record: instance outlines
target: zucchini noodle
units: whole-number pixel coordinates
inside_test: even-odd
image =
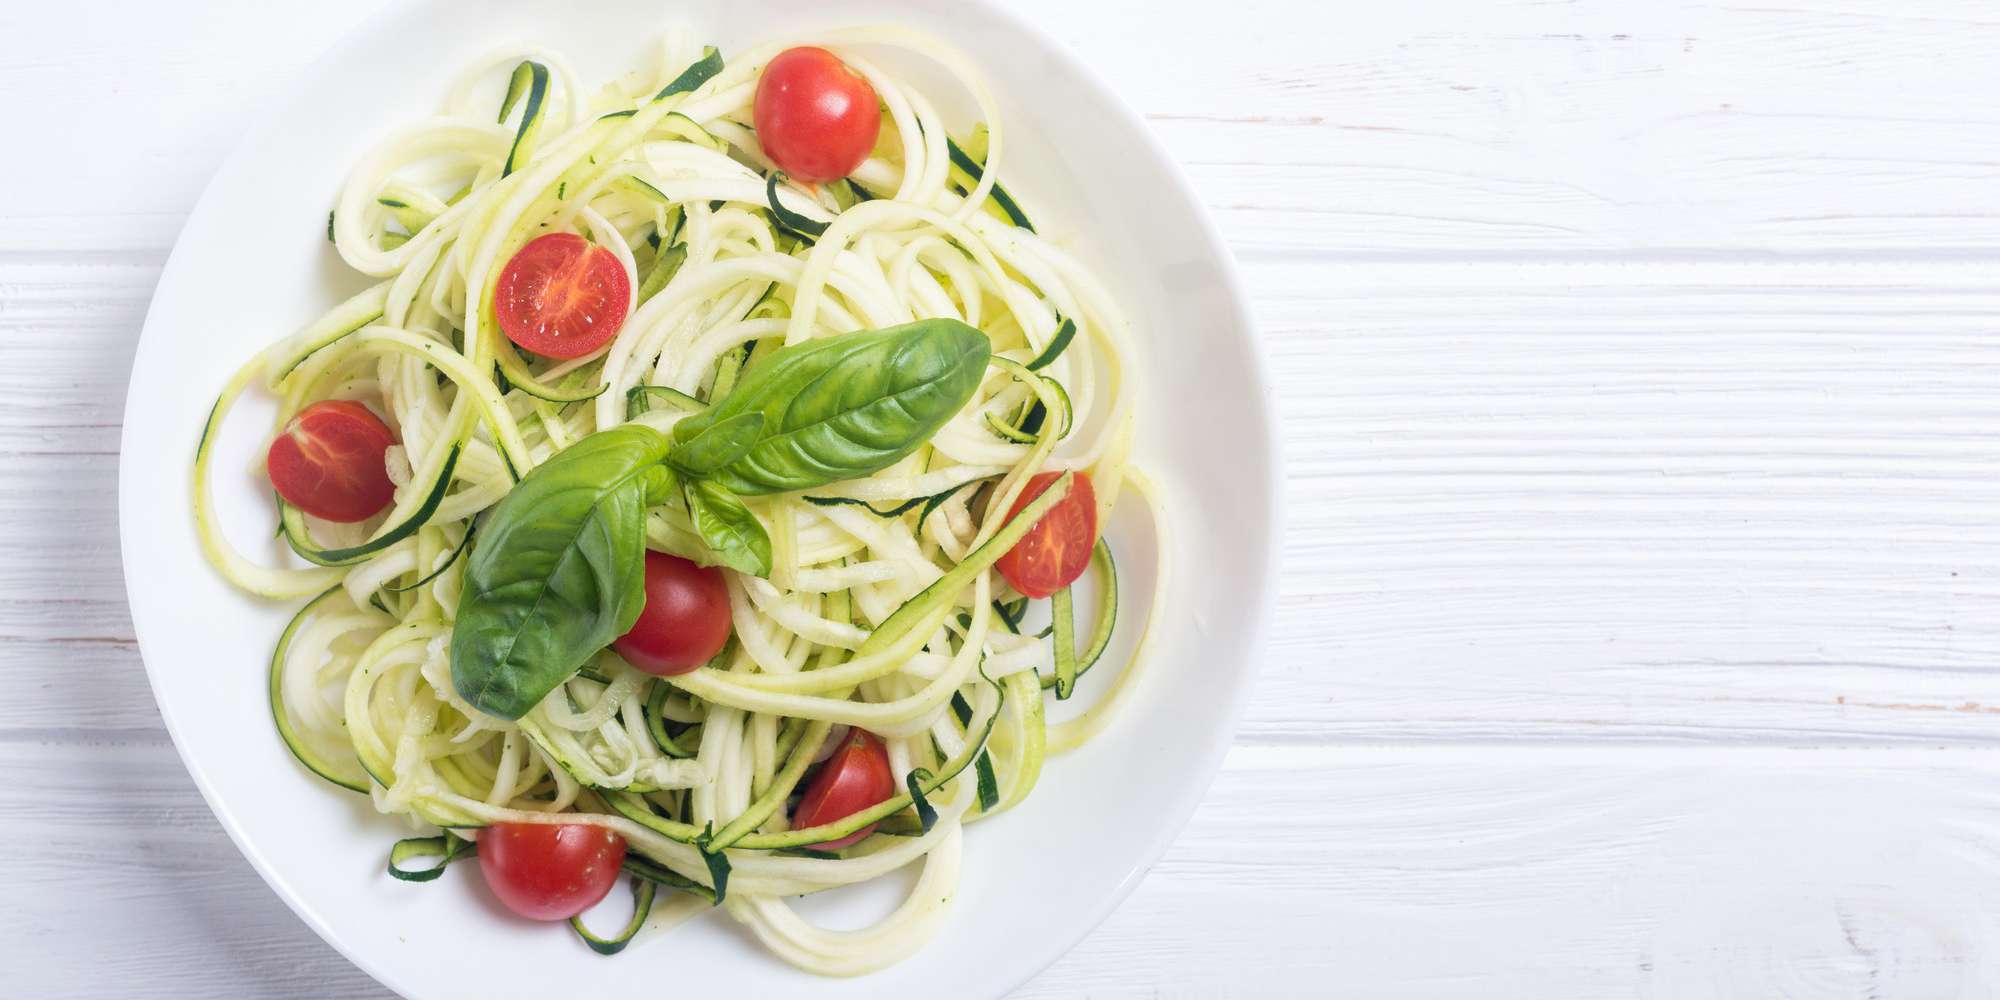
[[[1163,512],[1143,475],[1127,465],[1134,429],[1129,333],[1112,297],[1082,265],[1039,233],[1000,182],[1002,133],[997,104],[966,58],[913,31],[880,27],[815,37],[872,84],[882,103],[882,139],[851,178],[812,188],[785,181],[757,143],[751,104],[764,63],[799,40],[763,45],[728,59],[669,37],[656,66],[591,92],[558,55],[524,47],[483,59],[452,87],[439,115],[391,136],[361,157],[335,203],[326,234],[349,267],[379,282],[248,361],[225,385],[203,429],[195,466],[194,509],[201,545],[216,570],[245,591],[277,600],[309,599],[277,642],[267,683],[283,740],[309,770],[421,826],[445,828],[398,845],[394,858],[434,854],[441,869],[493,822],[595,824],[625,837],[640,908],[625,936],[607,941],[576,927],[594,949],[612,954],[643,926],[670,926],[713,901],[786,962],[826,975],[860,975],[906,958],[935,934],[956,892],[967,824],[1022,803],[1046,761],[1098,733],[1129,697],[1167,574],[1163,561],[1147,607],[1117,609],[1116,564],[1102,543],[1080,594],[1097,593],[1096,621],[1070,622],[1071,595],[1059,594],[1057,638],[1095,637],[1081,665],[1022,621],[1032,611],[992,566],[1070,486],[1061,478],[1021,517],[1006,516],[1038,472],[1087,472],[1103,525],[1121,496],[1149,506],[1153,546],[1164,558]],[[709,665],[674,678],[643,674],[606,649],[515,722],[484,715],[454,691],[449,650],[466,565],[486,513],[528,472],[583,437],[635,420],[662,431],[714,401],[782,346],[935,317],[963,321],[987,335],[993,355],[973,400],[909,457],[873,475],[798,493],[744,498],[772,540],[768,579],[725,570],[734,638]],[[381,415],[397,436],[388,460],[395,502],[363,525],[331,525],[281,503],[281,536],[309,565],[259,565],[230,546],[216,520],[211,449],[234,402],[255,383],[279,401],[274,434],[311,403],[354,399]],[[612,252],[633,289],[621,329],[604,349],[567,362],[524,356],[501,336],[492,306],[500,268],[534,236],[570,232]],[[854,725],[884,738],[900,795],[814,832],[791,831],[788,817],[812,767]],[[903,904],[871,928],[834,932],[808,924],[785,898],[873,880],[914,864],[922,869]],[[647,511],[647,546],[708,565],[719,562],[675,497]],[[1137,653],[1090,673],[1099,702],[1069,722],[1048,723],[1044,706],[1098,659],[1115,627]],[[926,60],[956,79],[960,94],[923,94],[878,59],[885,49]],[[954,137],[937,108],[942,97],[977,108],[979,126]],[[876,832],[837,852],[814,849],[872,823]],[[400,879],[428,880],[437,869],[391,868]],[[496,115],[494,81],[509,85]]]

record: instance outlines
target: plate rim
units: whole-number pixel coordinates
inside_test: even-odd
[[[1246,625],[1245,668],[1233,672],[1221,721],[1200,755],[1200,769],[1159,812],[1131,866],[1091,908],[1076,934],[1058,942],[1019,976],[990,984],[1007,994],[1041,974],[1089,937],[1127,898],[1176,841],[1207,794],[1234,744],[1274,624],[1285,533],[1284,447],[1267,344],[1232,249],[1184,167],[1140,113],[1101,72],[1040,23],[997,0],[959,0],[1025,34],[1077,76],[1143,140],[1145,152],[1189,206],[1241,335],[1256,394],[1240,402],[1260,428],[1266,468],[1261,572],[1249,583],[1252,613]],[[118,484],[120,563],[128,612],[135,609],[134,527],[126,512],[139,488],[126,460],[136,443],[130,407],[143,372],[135,362],[155,330],[161,290],[186,266],[186,232],[218,196],[218,180],[249,153],[258,123],[269,119],[268,111],[302,100],[310,83],[357,38],[451,0],[425,0],[379,7],[324,43],[290,79],[245,103],[244,123],[190,206],[157,279],[133,350],[135,363],[127,383],[121,421]],[[132,614],[135,644],[146,673],[149,690],[178,757],[211,814],[269,889],[327,945],[380,985],[402,997],[421,1000],[385,968],[351,945],[275,869],[216,791],[209,775],[190,755],[178,721],[162,696],[153,657],[147,655],[146,627]]]

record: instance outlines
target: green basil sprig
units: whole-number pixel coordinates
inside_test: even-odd
[[[685,495],[694,528],[722,564],[743,573],[759,577],[768,577],[772,569],[771,541],[762,524],[740,499],[713,481],[697,480],[686,484]]]
[[[710,478],[738,496],[798,491],[873,474],[908,456],[969,402],[987,367],[991,344],[981,331],[953,319],[929,319],[886,329],[821,339],[782,348],[744,374],[734,389],[718,406],[674,426],[675,443],[691,442],[714,425],[754,412],[764,415],[760,434],[745,454],[717,470]]]
[[[677,440],[667,455],[667,462],[678,471],[690,477],[706,478],[745,455],[759,440],[766,420],[764,414],[752,411],[710,423],[683,440]]]
[[[780,349],[746,373],[719,404],[675,424],[671,437],[642,424],[627,424],[585,437],[528,473],[488,516],[467,559],[450,652],[455,690],[474,708],[502,719],[518,719],[634,624],[644,605],[645,518],[648,507],[671,501],[678,486],[694,526],[720,563],[747,574],[766,576],[773,570],[770,535],[739,497],[802,490],[881,471],[913,452],[969,402],[986,370],[991,344],[979,330],[952,320],[927,320],[883,330],[845,335]],[[650,398],[635,393],[629,402],[641,409]]]
[[[467,561],[450,651],[454,685],[460,696],[479,710],[503,719],[518,719],[600,650],[632,627],[644,605],[645,510],[649,496],[663,491],[661,462],[670,447],[666,436],[643,425],[623,425],[582,439],[527,474],[490,514]]]

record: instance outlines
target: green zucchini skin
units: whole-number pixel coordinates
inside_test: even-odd
[[[268,670],[268,700],[277,732],[291,754],[309,771],[330,783],[349,791],[366,794],[369,788],[369,778],[357,757],[349,768],[340,762],[325,760],[306,745],[292,724],[285,703],[283,687],[284,670],[292,642],[304,622],[333,599],[343,595],[343,587],[335,585],[303,605],[287,624],[275,646]]]
[[[314,543],[302,514],[294,507],[280,500],[281,517],[285,539],[293,551],[308,561],[320,566],[337,567],[357,564],[410,536],[426,524],[442,502],[453,481],[453,474],[463,446],[454,444],[443,464],[443,471],[433,484],[421,506],[407,518],[360,545],[341,548],[321,548]]]
[[[996,181],[991,190],[991,198],[1012,224],[1031,233],[1037,232],[1031,221],[1012,196]],[[953,165],[970,176],[973,182],[979,181],[984,175],[984,164],[974,158],[954,140],[947,138],[948,154]]]
[[[1093,550],[1093,566],[1096,570],[1102,587],[1098,620],[1093,628],[1090,643],[1076,658],[1071,684],[1090,670],[1101,658],[1108,646],[1118,620],[1119,592],[1116,563],[1108,543],[1100,538]],[[1042,674],[1039,685],[1045,690],[1059,688],[1059,677],[1055,674]]]

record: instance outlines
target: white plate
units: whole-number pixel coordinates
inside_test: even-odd
[[[120,483],[123,560],[136,629],[160,709],[192,775],[237,846],[294,910],[340,951],[391,988],[412,997],[619,995],[652,981],[679,994],[877,996],[1001,994],[1043,968],[1105,916],[1171,843],[1218,768],[1253,676],[1274,597],[1279,495],[1275,428],[1252,324],[1228,254],[1185,179],[1137,117],[1057,43],[990,4],[917,0],[613,0],[588,6],[532,0],[455,0],[397,8],[341,43],[266,113],[212,181],[182,233],[152,303],[127,400]],[[720,914],[645,940],[616,958],[594,956],[564,929],[512,920],[497,912],[468,865],[429,885],[404,884],[382,874],[387,846],[406,828],[301,770],[277,739],[268,715],[263,678],[271,644],[293,609],[239,595],[208,569],[197,549],[187,500],[197,427],[227,374],[259,348],[310,319],[363,280],[345,272],[323,237],[327,209],[348,166],[373,139],[433,112],[454,72],[503,43],[527,41],[564,54],[592,84],[640,64],[672,19],[730,53],[777,32],[892,20],[927,30],[972,55],[1000,98],[1008,137],[1003,173],[1053,235],[1094,267],[1128,308],[1139,344],[1140,457],[1167,493],[1173,577],[1147,685],[1104,736],[1076,754],[1052,760],[1026,806],[969,831],[965,875],[946,929],[912,960],[861,980],[820,980],[783,965]],[[264,411],[249,406],[234,422],[217,461],[222,516],[240,546],[276,558],[256,541],[272,525],[267,497],[245,470]],[[850,924],[881,908],[885,893],[849,892],[846,899],[814,902],[814,918]],[[1130,542],[1121,549],[1129,595],[1145,594],[1155,560]],[[1123,503],[1112,540],[1144,523]]]

